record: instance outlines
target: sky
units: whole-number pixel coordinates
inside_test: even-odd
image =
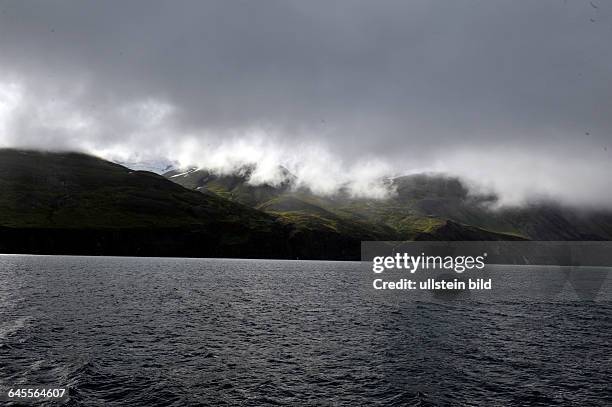
[[[568,205],[612,209],[612,45],[612,3],[600,0],[481,1],[469,0],[445,1],[316,1],[61,1],[29,2],[0,0],[0,147],[11,147],[83,151],[117,161],[161,167],[171,163],[184,168],[192,165],[227,173],[246,165],[256,165],[252,183],[281,182],[280,164],[296,175],[299,183],[325,195],[345,185],[354,195],[385,196],[380,178],[420,172],[439,172],[462,177],[475,190],[495,191],[503,204],[514,205],[549,198]]]

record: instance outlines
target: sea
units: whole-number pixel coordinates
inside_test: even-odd
[[[612,306],[609,275],[599,272],[597,292],[587,296],[572,291],[572,282],[534,267],[506,266],[488,274],[494,285],[507,287],[502,295],[415,295],[407,290],[375,290],[372,285],[373,276],[358,262],[43,256],[1,255],[0,260],[0,373],[1,405],[132,406],[260,406],[264,405],[401,406],[604,406],[612,404]],[[64,398],[7,399],[5,394],[10,388],[66,388]],[[559,290],[539,296],[526,293],[534,286],[534,275],[540,285],[560,286]]]

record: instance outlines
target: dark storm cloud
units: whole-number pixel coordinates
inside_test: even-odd
[[[260,163],[259,179],[274,178],[277,163],[288,165],[308,184],[328,193],[344,182],[352,182],[356,191],[371,191],[370,181],[382,174],[421,170],[439,170],[458,174],[498,190],[509,203],[535,196],[552,196],[574,204],[612,205],[607,179],[612,163],[612,46],[612,6],[600,1],[596,10],[588,2],[536,1],[452,1],[252,1],[0,2],[0,125],[0,144],[56,148],[78,148],[106,155],[177,159],[224,170],[251,161]]]

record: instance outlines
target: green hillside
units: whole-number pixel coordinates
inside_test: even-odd
[[[507,234],[459,221],[453,221],[450,217],[431,215],[419,207],[419,203],[433,195],[441,199],[448,193],[463,196],[468,194],[460,183],[452,182],[430,189],[430,185],[414,184],[417,188],[414,196],[409,192],[398,189],[398,194],[389,199],[383,200],[352,198],[345,193],[325,197],[312,194],[308,190],[292,188],[290,176],[288,182],[276,187],[271,185],[249,185],[248,170],[236,175],[216,175],[204,170],[191,169],[185,172],[173,171],[164,175],[173,181],[207,194],[216,194],[280,217],[300,230],[311,230],[317,228],[337,231],[343,234],[362,236],[362,240],[407,240],[425,238],[437,240],[448,235],[448,222],[453,225],[453,240],[511,240],[525,238],[511,231]]]
[[[273,217],[231,201],[214,196],[206,196],[184,188],[156,174],[142,171],[133,171],[119,165],[90,156],[73,153],[44,153],[1,149],[0,151],[0,225],[11,227],[108,228],[201,226],[216,222],[239,222],[246,226],[271,230],[276,223]]]

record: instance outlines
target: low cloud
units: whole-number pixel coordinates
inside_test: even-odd
[[[296,182],[321,194],[331,194],[342,188],[357,196],[384,197],[388,192],[381,180],[389,176],[428,171],[461,176],[475,190],[495,190],[502,204],[516,205],[539,199],[552,199],[568,205],[612,208],[608,177],[612,170],[612,116],[609,112],[612,53],[609,42],[612,7],[548,0],[537,2],[502,1],[493,3],[413,1],[345,2],[263,0],[259,2],[194,2],[132,1],[119,6],[110,2],[11,2],[0,5],[0,146],[83,151],[138,167],[161,171],[170,164],[183,167],[196,166],[223,173],[254,166],[251,183],[282,183],[285,167],[297,177]]]

